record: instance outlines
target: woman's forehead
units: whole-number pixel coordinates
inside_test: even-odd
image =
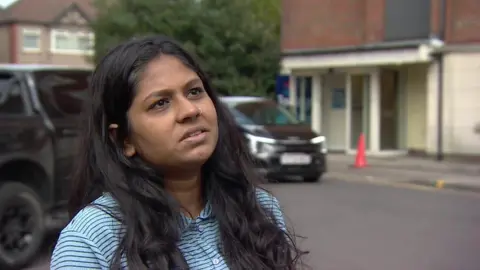
[[[176,57],[167,55],[163,55],[152,60],[145,68],[139,79],[138,86],[138,95],[146,96],[150,95],[152,91],[171,90],[180,90],[191,84],[198,83],[202,83],[197,73],[188,67]]]

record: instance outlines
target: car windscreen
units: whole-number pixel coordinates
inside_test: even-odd
[[[50,71],[39,71],[34,73],[35,84],[39,94],[39,98],[48,115],[59,118],[68,115],[79,115],[83,110],[84,105],[87,100],[88,95],[87,91],[89,83],[91,72],[87,70],[54,70]]]
[[[243,102],[235,104],[232,108],[240,113],[244,118],[249,119],[249,122],[258,125],[295,125],[300,123],[287,109],[278,104],[273,101],[265,101],[261,101]]]
[[[229,110],[232,114],[237,124],[242,125],[256,125],[252,120],[242,113],[233,107],[227,106]]]

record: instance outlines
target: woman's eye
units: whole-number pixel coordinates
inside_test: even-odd
[[[162,109],[167,106],[171,102],[167,99],[162,99],[158,100],[151,105],[149,109]]]
[[[200,95],[204,92],[204,89],[203,89],[199,87],[195,87],[197,88],[193,88],[189,90],[188,96],[191,97],[196,97]]]

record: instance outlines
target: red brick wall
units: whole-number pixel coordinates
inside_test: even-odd
[[[282,21],[282,50],[309,49],[314,49],[324,47],[334,47],[361,44],[364,38],[365,9],[364,0],[282,0],[282,7],[283,12]]]
[[[462,43],[480,43],[480,0],[447,0],[446,39],[447,43],[457,44]]]
[[[282,0],[282,7],[283,12],[282,21],[282,50],[310,49],[349,46],[378,41],[383,38],[383,20],[384,0]]]
[[[384,4],[385,0],[282,0],[282,34],[281,45],[283,51],[292,50],[329,48],[334,47],[353,46],[368,43],[382,42],[383,38]],[[446,42],[455,44],[462,43],[480,43],[480,0],[446,0]],[[439,34],[440,26],[441,0],[431,0],[431,34]]]
[[[365,9],[366,13],[364,26],[365,32],[363,43],[374,43],[379,42],[383,40],[384,24],[384,20],[385,0],[364,0]]]
[[[440,16],[442,11],[441,10],[441,1],[443,0],[431,0],[430,20],[430,23],[431,33],[437,36],[440,36]]]
[[[21,37],[19,37],[18,32],[18,28],[17,24],[14,23],[10,25],[10,63],[17,63],[18,61],[18,52],[17,48]]]

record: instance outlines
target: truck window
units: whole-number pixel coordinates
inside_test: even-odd
[[[91,73],[90,71],[84,70],[57,70],[55,71],[43,71],[35,72],[34,76],[36,87],[38,90],[40,100],[48,115],[53,118],[61,118],[67,116],[74,116],[79,115],[82,111],[87,98],[87,90]]]
[[[21,92],[20,84],[12,74],[4,72],[0,72],[0,115],[17,115],[25,113],[25,108]]]

